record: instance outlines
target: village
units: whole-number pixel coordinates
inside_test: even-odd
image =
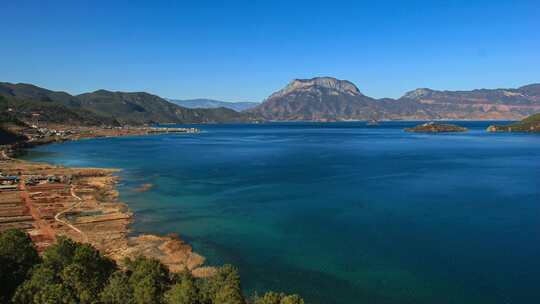
[[[119,126],[114,127],[110,126],[92,127],[76,126],[78,127],[59,125],[47,125],[43,126],[36,123],[20,131],[27,136],[30,142],[34,141],[53,140],[61,141],[64,140],[77,140],[86,138],[107,137],[132,136],[136,136],[161,133],[196,133],[200,132],[199,129],[191,127],[190,128],[170,127],[153,127],[149,126],[141,127]]]

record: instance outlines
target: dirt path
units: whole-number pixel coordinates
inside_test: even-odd
[[[56,238],[56,233],[52,228],[46,221],[42,219],[38,211],[32,203],[32,202],[24,181],[21,181],[20,186],[21,193],[20,191],[21,198],[33,219],[36,226],[43,234],[46,238],[54,241]]]
[[[74,190],[74,186],[72,185],[70,189],[70,192],[73,198],[74,197],[79,202],[62,211],[58,213],[54,216],[55,221],[59,222],[67,226],[73,230],[81,234],[83,243],[84,242],[88,242],[88,238],[86,234],[82,231],[67,221],[60,219],[61,216],[67,212],[68,212],[82,205],[83,201],[80,197],[75,194]]]

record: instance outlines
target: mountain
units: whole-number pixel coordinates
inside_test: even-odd
[[[263,103],[240,113],[229,108],[189,108],[180,106],[155,95],[143,92],[115,92],[103,90],[73,96],[65,92],[54,91],[27,84],[0,83],[0,119],[7,118],[29,123],[42,122],[58,124],[89,125],[123,125],[246,122],[264,120],[291,121],[296,120],[307,121],[382,120],[457,120],[461,119],[480,120],[519,120],[540,111],[540,84],[533,84],[513,89],[483,89],[468,91],[441,91],[424,88],[413,90],[398,99],[376,99],[365,95],[351,82],[330,77],[319,77],[311,79],[295,79],[284,88],[269,96]],[[220,105],[212,100],[208,105]],[[200,99],[197,103],[204,104]]]
[[[148,123],[160,123],[183,122],[189,123],[194,122],[200,122],[197,115],[191,110],[174,105],[157,96],[142,92],[129,93],[121,92],[114,92],[103,90],[99,90],[94,92],[82,94],[77,96],[83,108],[89,109],[98,114],[105,117],[114,117],[123,123],[127,124]]]
[[[411,100],[419,104],[419,108],[429,111],[435,118],[454,119],[503,119],[518,120],[540,111],[540,84],[533,84],[514,89],[480,89],[469,91],[439,91],[423,88],[406,93],[400,100]]]
[[[256,102],[228,102],[209,99],[190,99],[186,100],[172,99],[167,99],[168,101],[176,104],[183,107],[190,108],[220,108],[218,107],[228,108],[239,112],[250,109],[255,107],[260,104]]]
[[[126,93],[101,90],[74,96],[64,92],[53,91],[28,84],[22,84],[0,83],[0,93],[6,108],[10,109],[12,114],[18,119],[25,121],[37,120],[41,122],[64,124],[105,125],[123,125],[160,124],[243,122],[253,120],[253,115],[222,108],[210,109],[190,109],[173,104],[155,95],[143,92]]]
[[[315,121],[326,121],[356,119],[370,119],[377,115],[381,110],[379,105],[375,99],[363,95],[353,83],[345,80],[340,80],[329,77],[319,77],[311,79],[296,79],[292,81],[284,88],[274,93],[269,97],[260,105],[248,112],[257,114],[269,120],[292,120]]]
[[[468,91],[438,91],[425,88],[415,90],[407,93],[399,99],[376,99],[366,96],[351,82],[330,77],[319,77],[310,79],[295,79],[284,88],[269,96],[261,105],[247,111],[270,120],[340,121],[347,120],[367,120],[371,119],[390,120],[477,119],[500,119],[517,120],[540,111],[540,84],[534,84],[514,89],[484,89]]]
[[[21,83],[15,84],[5,82],[3,83],[0,82],[0,95],[7,96],[15,97],[21,100],[44,102],[56,102],[63,105],[78,106],[80,104],[75,97],[65,92],[57,91],[53,91],[46,89],[30,84]]]
[[[25,122],[32,124],[39,122],[45,122],[51,124],[82,125],[107,125],[116,126],[120,124],[116,119],[108,117],[103,117],[89,110],[76,106],[68,106],[64,105],[64,101],[54,101],[44,94],[49,93],[45,91],[38,95],[30,96],[26,94],[22,95],[16,95],[17,93],[8,94],[5,92],[6,86],[0,83],[0,122],[9,122],[14,121]]]

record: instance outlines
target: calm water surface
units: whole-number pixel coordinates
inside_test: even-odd
[[[404,133],[401,128],[416,124],[399,122],[369,128],[362,123],[231,125],[201,126],[205,133],[190,135],[169,135],[91,140],[50,145],[33,149],[26,158],[73,166],[122,167],[121,199],[129,203],[136,216],[134,232],[166,233],[177,232],[186,239],[213,264],[231,263],[239,266],[246,291],[274,289],[302,294],[310,303],[540,303],[538,284],[540,276],[540,136],[523,134],[491,134],[483,132],[488,122],[460,123],[471,128],[469,133],[427,135]],[[139,193],[132,190],[145,183],[156,185],[149,192]]]

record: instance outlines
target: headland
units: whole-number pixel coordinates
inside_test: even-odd
[[[521,132],[536,133],[540,133],[540,113],[532,115],[518,122],[512,124],[506,125],[492,125],[487,128],[487,132]]]

